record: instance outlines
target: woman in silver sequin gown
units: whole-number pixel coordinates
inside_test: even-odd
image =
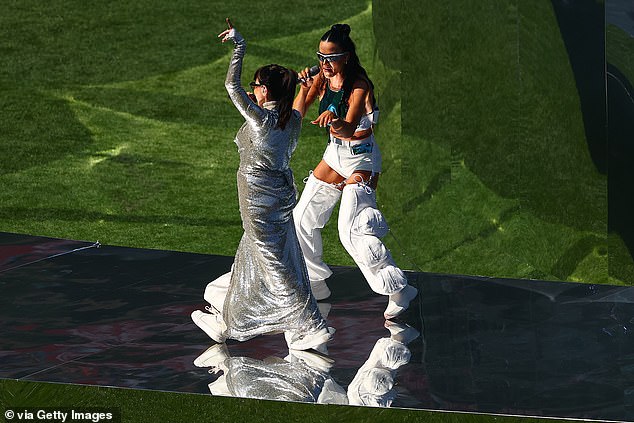
[[[297,81],[296,73],[277,65],[268,65],[257,70],[252,84],[253,94],[247,93],[240,84],[243,57],[246,49],[246,41],[226,20],[230,28],[219,35],[223,41],[233,41],[235,46],[226,77],[225,86],[233,103],[245,119],[235,138],[240,157],[237,179],[239,203],[244,232],[237,251],[231,274],[217,279],[218,292],[225,290],[226,294],[213,299],[207,313],[197,310],[192,313],[193,321],[218,343],[228,338],[244,341],[260,334],[283,331],[290,349],[309,349],[322,345],[331,338],[333,330],[328,328],[311,293],[306,267],[295,231],[292,214],[296,201],[296,191],[289,163],[301,130],[301,115],[292,107]]]

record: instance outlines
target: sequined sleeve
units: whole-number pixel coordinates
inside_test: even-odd
[[[266,115],[263,109],[250,99],[241,84],[242,61],[246,50],[246,40],[233,28],[233,32],[230,36],[234,43],[234,49],[229,66],[225,82],[225,86],[233,103],[249,124],[258,126],[262,125]]]

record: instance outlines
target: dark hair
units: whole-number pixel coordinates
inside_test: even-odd
[[[343,88],[344,92],[341,102],[347,104],[353,85],[358,79],[362,79],[368,83],[373,92],[374,86],[363,66],[360,64],[360,60],[356,52],[356,45],[349,36],[351,29],[348,24],[335,24],[322,36],[321,41],[331,42],[337,44],[344,52],[349,52],[349,57],[345,67]],[[373,105],[375,102],[374,93],[372,99]]]
[[[292,114],[292,108],[297,82],[297,73],[282,66],[275,64],[270,64],[257,69],[254,75],[254,80],[259,80],[260,83],[266,86],[270,94],[271,99],[278,102],[279,115],[278,126],[280,129],[284,129]]]

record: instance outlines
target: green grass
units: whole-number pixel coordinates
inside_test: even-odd
[[[491,416],[472,414],[448,413],[435,413],[418,410],[381,409],[377,408],[291,403],[234,398],[212,397],[207,395],[175,394],[153,391],[128,390],[112,388],[57,384],[23,382],[0,380],[0,406],[17,409],[25,407],[42,407],[43,403],[50,407],[104,407],[110,409],[114,408],[120,413],[122,422],[185,422],[189,423],[208,422],[239,422],[246,421],[254,423],[286,422],[319,423],[337,422],[372,423],[408,422],[446,423],[539,423],[541,419]],[[555,422],[567,420],[549,420]]]
[[[401,71],[400,123],[391,130],[382,125],[380,134],[390,134],[382,145],[389,158],[382,185],[399,188],[380,192],[380,199],[389,218],[395,239],[390,246],[406,255],[404,263],[416,263],[418,269],[446,273],[464,273],[481,275],[604,283],[633,284],[632,278],[618,279],[608,277],[607,210],[607,178],[594,168],[586,143],[581,109],[574,78],[550,2],[538,2],[526,8],[512,0],[494,2],[401,9],[388,2],[376,3],[374,13],[393,25],[381,25],[376,37],[379,56],[388,67]],[[390,28],[399,27],[396,37],[408,44],[398,55],[391,47]]]
[[[529,8],[520,8],[511,0],[486,4],[401,8],[390,2],[378,2],[371,9],[366,2],[353,2],[327,13],[329,1],[308,8],[302,22],[286,13],[276,15],[283,33],[250,17],[244,5],[206,4],[193,1],[174,5],[146,2],[85,9],[74,3],[58,1],[46,5],[12,4],[2,18],[4,35],[0,48],[6,56],[0,85],[6,88],[0,113],[0,181],[6,189],[0,192],[0,226],[2,230],[130,246],[233,255],[242,231],[238,214],[234,175],[238,159],[232,139],[242,120],[226,97],[223,84],[230,48],[214,39],[226,15],[232,16],[249,41],[244,76],[245,83],[259,65],[273,61],[296,68],[312,64],[318,38],[333,21],[350,22],[360,55],[376,83],[383,118],[377,134],[385,157],[378,198],[394,234],[386,240],[402,267],[426,271],[607,283],[633,283],[607,277],[608,254],[587,260],[591,251],[607,247],[607,209],[606,178],[595,170],[589,157],[574,79],[550,4],[542,1]],[[324,147],[324,132],[307,124],[292,163],[298,184],[319,159]],[[333,264],[354,264],[339,244],[333,221],[325,229],[326,259]],[[272,1],[263,3],[264,17],[274,9]],[[453,23],[462,22],[459,32]]]
[[[379,1],[334,2],[330,0],[303,0],[283,5],[271,0],[257,2],[145,1],[86,4],[68,0],[45,2],[29,0],[5,4],[0,19],[0,187],[0,231],[99,241],[105,244],[233,255],[242,232],[234,178],[239,159],[232,141],[242,119],[228,100],[223,84],[231,48],[215,39],[228,15],[249,41],[243,81],[248,82],[256,68],[271,61],[295,68],[314,64],[318,39],[333,22],[349,22],[361,57],[375,83],[382,119],[377,134],[385,162],[377,199],[393,230],[386,240],[399,265],[407,269],[449,273],[634,285],[634,261],[617,234],[607,235],[607,178],[596,171],[588,153],[575,81],[550,3],[544,0],[525,5],[509,0],[452,3]],[[147,421],[143,413],[155,420],[200,421],[226,413],[233,419],[246,413],[257,422],[277,418],[337,421],[466,421],[463,416],[437,416],[429,413],[283,404],[194,396],[2,381],[3,404],[17,404],[7,391],[34,392],[35,398],[53,401],[61,397],[90,404],[117,404],[132,421]],[[298,185],[320,159],[325,141],[323,131],[306,123],[292,164]],[[338,242],[335,219],[324,229],[325,259],[332,264],[354,264]],[[615,31],[607,37],[631,48],[631,42]],[[516,421],[502,418],[471,417],[475,421]],[[631,61],[623,72],[634,75]]]

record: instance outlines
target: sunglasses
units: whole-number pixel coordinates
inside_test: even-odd
[[[326,62],[330,63],[332,62],[336,62],[342,59],[347,53],[348,52],[329,54],[323,54],[319,52],[316,52],[319,61],[322,62]]]
[[[264,84],[258,83],[254,81],[253,81],[249,83],[249,87],[250,85],[251,89],[255,89],[255,87],[262,86],[266,85]]]

